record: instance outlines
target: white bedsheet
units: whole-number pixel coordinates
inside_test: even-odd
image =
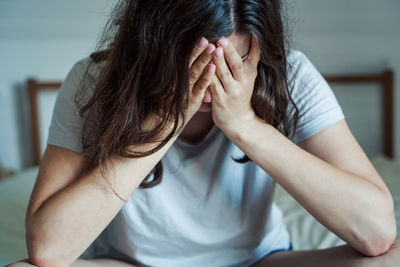
[[[12,177],[5,180],[0,183],[0,267],[11,262],[25,258],[27,258],[27,254],[25,242],[25,215],[26,209],[38,171],[38,167],[33,167],[20,172],[16,174]]]
[[[25,234],[24,221],[26,209],[29,199],[38,171],[38,167],[32,167],[16,174],[16,175],[4,181],[0,182],[0,266],[28,257],[25,245]],[[282,209],[284,213],[284,218],[291,236],[294,249],[308,249],[325,248],[344,244],[344,242],[318,222],[281,187],[278,184],[275,195],[275,201]],[[395,163],[382,156],[372,158],[371,160],[385,181],[391,191],[394,198],[397,222],[397,237],[400,238],[400,163]]]

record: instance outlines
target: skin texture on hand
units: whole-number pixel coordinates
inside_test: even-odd
[[[205,92],[208,87],[212,81],[215,74],[215,65],[211,62],[213,58],[213,53],[215,49],[214,44],[210,44],[203,36],[195,47],[192,53],[189,65],[189,71],[190,75],[189,80],[189,103],[188,118],[190,119],[199,109],[203,101]]]
[[[251,104],[251,99],[253,92],[255,80],[257,76],[257,67],[261,53],[256,38],[252,35],[250,52],[247,58],[244,62],[232,44],[225,38],[221,38],[217,43],[218,47],[213,54],[213,61],[216,66],[216,75],[214,75],[210,86],[212,97],[212,114],[215,124],[224,131],[238,131],[240,125],[256,116]]]

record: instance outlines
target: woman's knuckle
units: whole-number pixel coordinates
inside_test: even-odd
[[[221,108],[224,109],[226,108],[226,106],[223,100],[217,96],[213,97],[219,101],[215,101],[215,105],[216,105]]]
[[[242,69],[242,64],[238,64],[236,63],[234,64],[233,64],[231,68],[232,68],[233,71],[241,71]]]
[[[214,74],[214,73],[206,71],[206,74],[205,72],[204,78],[209,82],[211,82],[213,78]]]
[[[210,83],[210,79],[205,78],[205,79],[202,80],[201,84],[201,88],[203,88],[207,87]]]
[[[206,57],[204,56],[200,58],[200,63],[201,61],[202,65],[206,65],[210,60]]]
[[[190,77],[193,79],[198,79],[199,75],[197,71],[193,70],[190,72]]]
[[[202,49],[199,47],[195,46],[195,48],[194,48],[192,53],[192,57],[196,57],[201,53]]]
[[[230,75],[230,71],[228,70],[224,70],[222,73],[223,76],[229,76]]]
[[[236,90],[234,89],[232,90],[231,91],[231,96],[235,99],[239,99],[241,95],[241,91],[240,90]]]

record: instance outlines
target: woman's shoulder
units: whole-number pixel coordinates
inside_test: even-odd
[[[304,53],[296,50],[292,50],[287,55],[288,73],[288,83],[291,96],[299,112],[299,120],[297,124],[297,130],[295,136],[291,138],[293,142],[298,143],[338,121],[344,118],[344,115],[340,105],[335,96],[334,92],[321,73],[317,69]],[[292,104],[290,104],[290,110],[294,112]]]
[[[78,60],[73,63],[64,79],[58,92],[58,106],[62,107],[66,105],[66,103],[75,103],[75,100],[79,99],[81,103],[86,103],[90,98],[93,95],[95,87],[98,81],[101,64],[96,63],[88,56]]]
[[[292,49],[288,49],[287,54],[287,59],[288,63],[293,64],[297,64],[301,63],[301,61],[305,60],[306,57],[304,53],[301,51],[291,48]]]
[[[100,73],[104,63],[102,62],[99,63],[94,61],[89,55],[76,61],[70,69],[65,79],[64,80],[60,91],[72,96],[81,88],[85,88],[84,92],[91,94],[93,93],[93,90],[99,79]]]
[[[289,80],[295,76],[303,75],[307,73],[308,72],[313,72],[315,68],[307,56],[302,52],[298,50],[293,49],[289,49],[287,53],[287,71]]]
[[[294,49],[290,49],[287,54],[287,77],[289,86],[296,91],[303,91],[304,87],[310,88],[314,85],[318,84],[325,83],[324,78],[307,56],[302,52]]]
[[[71,72],[82,77],[85,74],[89,75],[92,78],[98,78],[100,71],[104,65],[104,61],[100,62],[97,62],[93,60],[91,56],[87,56],[87,57],[82,58],[75,62],[71,69]]]

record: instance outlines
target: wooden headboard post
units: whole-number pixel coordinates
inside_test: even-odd
[[[393,71],[389,70],[385,70],[382,74],[360,75],[328,75],[324,76],[328,83],[333,84],[338,84],[367,83],[376,83],[382,85],[383,111],[383,143],[384,155],[390,158],[394,158],[394,115],[393,117],[394,111],[393,95],[394,83],[394,76]]]
[[[31,130],[32,141],[33,147],[33,165],[40,165],[41,153],[41,149],[40,134],[39,125],[38,102],[38,94],[39,90],[58,90],[62,84],[59,82],[38,83],[35,79],[31,78],[27,82],[27,87],[30,105]]]
[[[37,92],[37,82],[33,79],[28,79],[27,84],[28,94],[29,98],[31,123],[31,131],[33,154],[33,163],[34,165],[38,165],[40,161],[40,153],[38,156],[37,154],[40,150],[39,144],[40,144],[39,136],[38,113]]]
[[[394,148],[393,150],[394,144],[394,105],[394,76],[393,72],[388,70],[384,72],[383,77],[384,75],[383,82],[384,84],[383,97],[385,105],[384,108],[384,126],[387,130],[384,137],[384,149],[386,155],[392,158],[394,157]]]

